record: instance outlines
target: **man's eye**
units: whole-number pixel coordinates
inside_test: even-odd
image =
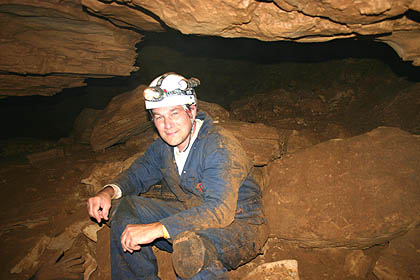
[[[161,120],[163,118],[160,116],[155,116],[155,120]]]

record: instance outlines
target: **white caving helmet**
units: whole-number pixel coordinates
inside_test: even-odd
[[[145,107],[149,110],[150,109],[172,106],[181,105],[189,105],[196,104],[196,96],[194,88],[200,84],[200,82],[197,78],[193,78],[187,79],[180,75],[173,72],[168,72],[156,78],[150,83],[149,87],[144,90]]]

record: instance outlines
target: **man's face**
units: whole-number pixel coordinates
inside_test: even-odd
[[[185,111],[181,105],[168,107],[156,108],[152,110],[154,123],[162,139],[169,145],[178,147],[181,152],[184,149],[188,143],[192,125],[191,119],[195,119],[196,113],[196,107],[193,105],[191,105],[191,110]]]

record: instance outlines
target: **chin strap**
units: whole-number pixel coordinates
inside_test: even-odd
[[[183,151],[181,152],[185,152],[188,149],[191,142],[192,136],[194,131],[195,125],[195,120],[191,118],[192,126],[190,133],[188,137],[189,137],[189,140],[187,145]]]

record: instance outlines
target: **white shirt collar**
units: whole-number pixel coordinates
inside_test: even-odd
[[[192,136],[189,144],[187,149],[184,151],[179,151],[178,147],[174,147],[174,153],[175,159],[178,169],[179,174],[181,175],[186,161],[189,153],[194,142],[198,136],[199,131],[203,123],[203,121],[199,119],[195,118],[195,129]]]

